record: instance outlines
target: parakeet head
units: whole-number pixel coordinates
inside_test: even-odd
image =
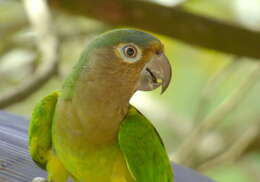
[[[88,56],[99,57],[96,59],[89,59],[97,62],[96,63],[92,63],[100,66],[104,68],[103,70],[107,76],[116,72],[118,73],[117,78],[127,82],[121,84],[133,84],[135,85],[134,89],[147,91],[152,90],[162,85],[162,93],[166,90],[170,82],[171,78],[171,67],[167,58],[164,53],[163,45],[160,40],[150,34],[141,31],[129,29],[117,29],[105,33],[93,40],[90,45],[88,50],[92,55]]]
[[[102,84],[108,84],[119,93],[127,90],[132,93],[138,90],[150,91],[161,86],[162,88],[162,94],[167,88],[171,79],[171,67],[167,58],[164,53],[163,46],[159,39],[147,33],[138,30],[126,29],[117,29],[102,34],[90,42],[83,53],[78,64],[75,67],[77,74],[73,76],[74,78],[78,77],[81,83],[85,81],[95,82],[95,80],[99,80],[99,85],[96,87],[102,87]]]

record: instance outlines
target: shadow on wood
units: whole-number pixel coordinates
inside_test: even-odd
[[[17,116],[3,112],[0,112],[0,182],[29,182],[35,177],[39,176],[44,177],[47,175],[46,172],[37,167],[32,161],[28,153],[27,148],[27,129],[29,122],[22,117]],[[213,180],[201,175],[195,171],[191,169],[183,167],[179,165],[173,164],[175,176],[175,182],[213,182]]]

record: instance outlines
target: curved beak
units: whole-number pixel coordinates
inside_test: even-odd
[[[168,87],[171,80],[172,73],[170,64],[167,58],[164,54],[159,54],[161,55],[154,55],[150,61],[146,64],[141,72],[141,75],[137,85],[137,90],[150,91],[155,89],[161,86],[161,94],[165,92],[165,91]]]

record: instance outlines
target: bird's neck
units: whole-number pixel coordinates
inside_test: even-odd
[[[133,94],[133,84],[128,82],[124,83],[118,78],[116,74],[105,75],[95,74],[94,76],[88,75],[88,77],[79,78],[79,82],[81,82],[75,90],[72,99],[72,104],[76,111],[81,125],[85,133],[89,134],[89,138],[95,138],[95,140],[100,137],[100,140],[107,140],[111,139],[115,137],[121,122],[127,113],[128,112],[129,102],[130,99]]]
[[[106,79],[102,80],[88,81],[86,83],[79,86],[76,90],[76,93],[72,100],[76,103],[80,103],[80,107],[77,109],[82,111],[85,117],[98,122],[112,122],[112,121],[116,122],[124,117],[127,111],[129,104],[129,100],[132,94],[131,90],[127,88],[122,89],[118,89],[117,85],[110,81]]]

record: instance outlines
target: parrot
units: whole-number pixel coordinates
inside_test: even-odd
[[[46,96],[34,107],[30,121],[28,149],[32,160],[41,168],[47,171],[48,175],[47,179],[40,177],[35,177],[32,182],[64,182],[70,179],[76,182],[174,182],[174,176],[171,163],[160,135],[150,121],[136,108],[128,102],[136,91],[151,91],[161,86],[161,94],[168,88],[172,75],[172,70],[169,61],[164,52],[164,45],[156,36],[141,30],[126,28],[119,28],[102,33],[88,43],[77,62],[59,90],[53,92]]]

